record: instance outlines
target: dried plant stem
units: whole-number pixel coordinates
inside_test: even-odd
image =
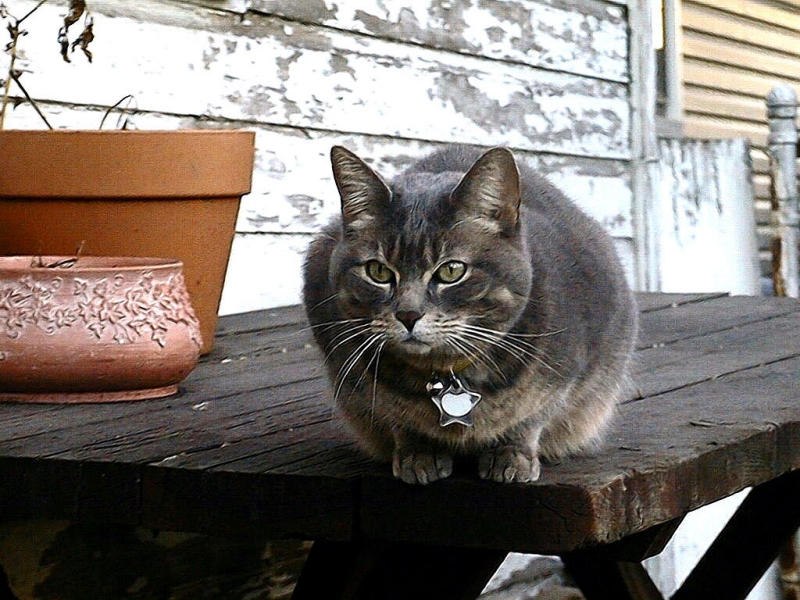
[[[120,106],[123,102],[127,101],[136,100],[132,94],[127,94],[106,110],[100,122],[99,128],[101,131],[107,118],[112,112],[114,110]],[[128,107],[120,110],[124,114]]]
[[[19,28],[17,27],[9,49],[10,55],[10,63],[7,76],[5,82],[2,100],[0,103],[0,129],[1,131],[4,127],[6,111],[9,101],[10,87],[13,76],[15,64],[17,56],[16,51],[17,42],[19,37]]]
[[[41,7],[48,0],[39,0],[41,1],[27,13],[24,16],[17,20],[17,25],[21,24],[23,22]]]
[[[48,0],[40,0],[31,10],[19,19],[15,19],[13,38],[9,48],[10,58],[10,62],[4,87],[2,100],[0,100],[0,131],[4,128],[5,117],[8,104],[9,104],[11,79],[13,79],[23,92],[28,100],[49,128],[52,128],[44,116],[31,98],[19,82],[19,80],[15,73],[15,67],[17,56],[17,44],[21,32],[20,25],[43,5]]]
[[[18,77],[14,74],[10,77],[12,77],[17,85],[23,93],[26,98],[31,105],[48,128],[48,129],[52,130],[53,128],[47,120],[45,116],[36,103],[21,83]]]

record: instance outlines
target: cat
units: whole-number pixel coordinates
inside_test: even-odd
[[[626,386],[628,366],[637,329],[637,308],[609,235],[544,178],[517,163],[511,150],[499,147],[486,151],[454,145],[421,159],[388,184],[355,154],[338,145],[331,149],[333,175],[341,200],[341,213],[310,244],[304,266],[304,303],[316,342],[324,352],[337,407],[366,453],[379,460],[391,461],[393,474],[407,483],[427,484],[452,474],[454,456],[475,455],[481,478],[502,482],[529,482],[540,477],[540,459],[552,460],[597,448]]]

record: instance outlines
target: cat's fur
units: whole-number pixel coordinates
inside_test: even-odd
[[[510,151],[498,147],[484,154],[472,148],[453,146],[418,161],[388,185],[357,156],[338,146],[331,150],[334,175],[342,202],[342,216],[332,221],[310,246],[305,265],[304,302],[317,341],[325,353],[337,404],[364,449],[378,459],[392,460],[394,474],[409,483],[427,483],[450,475],[455,454],[477,454],[480,476],[498,481],[529,481],[539,477],[539,457],[553,459],[590,448],[600,439],[623,389],[636,330],[636,307],[608,234],[550,183],[526,168],[518,168]],[[439,413],[425,387],[433,373],[445,374],[451,369],[483,398],[473,411],[474,426],[439,426]],[[466,263],[467,274],[455,284],[436,281],[433,272],[448,259]],[[375,259],[392,270],[391,282],[382,285],[370,278],[365,263]]]

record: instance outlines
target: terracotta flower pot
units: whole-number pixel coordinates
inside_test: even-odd
[[[190,131],[0,131],[0,255],[73,254],[82,243],[82,255],[165,257],[183,261],[187,288],[201,324],[205,353],[210,350],[241,196],[250,191],[253,164],[254,132],[194,130]]]
[[[201,345],[199,325],[189,299],[180,262],[161,259],[101,257],[82,257],[75,261],[63,256],[22,257],[0,257],[0,400],[28,402],[102,402],[160,397],[176,393],[178,384],[196,365]]]

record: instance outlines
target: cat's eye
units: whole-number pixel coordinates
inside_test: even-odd
[[[434,276],[437,280],[443,283],[454,283],[460,280],[466,272],[466,266],[463,262],[457,261],[450,261],[443,264],[435,271]]]
[[[391,282],[393,278],[393,272],[384,264],[376,260],[370,260],[365,265],[365,270],[368,276],[375,282],[381,284],[386,284]]]

